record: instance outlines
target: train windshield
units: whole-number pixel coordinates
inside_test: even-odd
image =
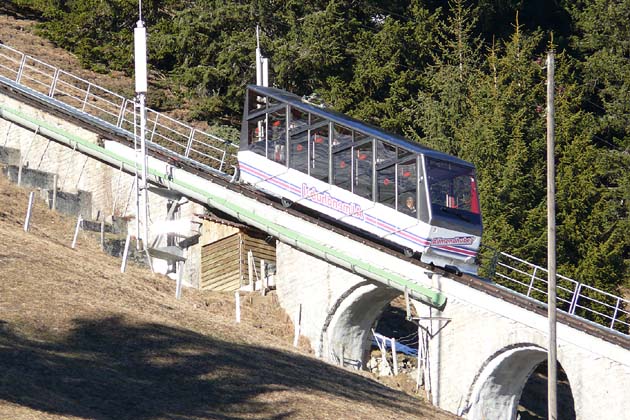
[[[428,186],[432,215],[454,220],[461,221],[477,225],[481,223],[479,203],[474,168],[442,160],[426,157],[426,172],[428,179]]]

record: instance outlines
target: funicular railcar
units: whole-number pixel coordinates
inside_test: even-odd
[[[476,258],[481,241],[482,225],[474,168],[472,164],[452,156],[430,149],[347,116],[306,102],[296,95],[274,88],[249,85],[247,89],[238,158],[242,180],[283,199],[303,205],[337,220],[383,238],[406,250],[420,253],[422,261],[440,266],[456,266],[460,271],[477,274]]]

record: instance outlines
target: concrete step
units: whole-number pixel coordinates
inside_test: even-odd
[[[0,149],[0,164],[6,165],[19,166],[20,162],[20,156],[21,158],[20,150],[15,148],[5,147],[1,146]]]
[[[20,174],[19,165],[7,165],[2,170],[4,175],[11,181],[17,183],[19,177],[21,186],[43,189],[52,189],[54,185],[54,174],[49,172],[33,169],[26,167],[22,167],[21,176]]]

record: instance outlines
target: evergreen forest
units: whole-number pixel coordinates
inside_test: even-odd
[[[630,283],[630,0],[236,0],[142,0],[142,13],[149,32],[150,106],[162,112],[187,106],[190,118],[233,127],[232,132],[239,126],[245,85],[255,81],[255,26],[259,25],[262,54],[270,59],[270,84],[314,100],[438,150],[453,154],[476,164],[484,225],[484,245],[547,266],[546,174],[546,58],[548,50],[555,50],[555,110],[557,251],[558,273],[619,295]],[[0,12],[24,14],[39,20],[38,31],[59,46],[75,53],[86,67],[105,73],[113,69],[133,74],[133,29],[138,19],[138,0],[7,0]]]

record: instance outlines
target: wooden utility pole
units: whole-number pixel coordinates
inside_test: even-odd
[[[554,123],[554,50],[548,52],[547,61],[547,175],[547,206],[548,228],[548,319],[549,323],[548,366],[548,420],[557,420],[557,379],[556,328],[556,236],[555,213],[555,156],[554,152],[555,146]]]

